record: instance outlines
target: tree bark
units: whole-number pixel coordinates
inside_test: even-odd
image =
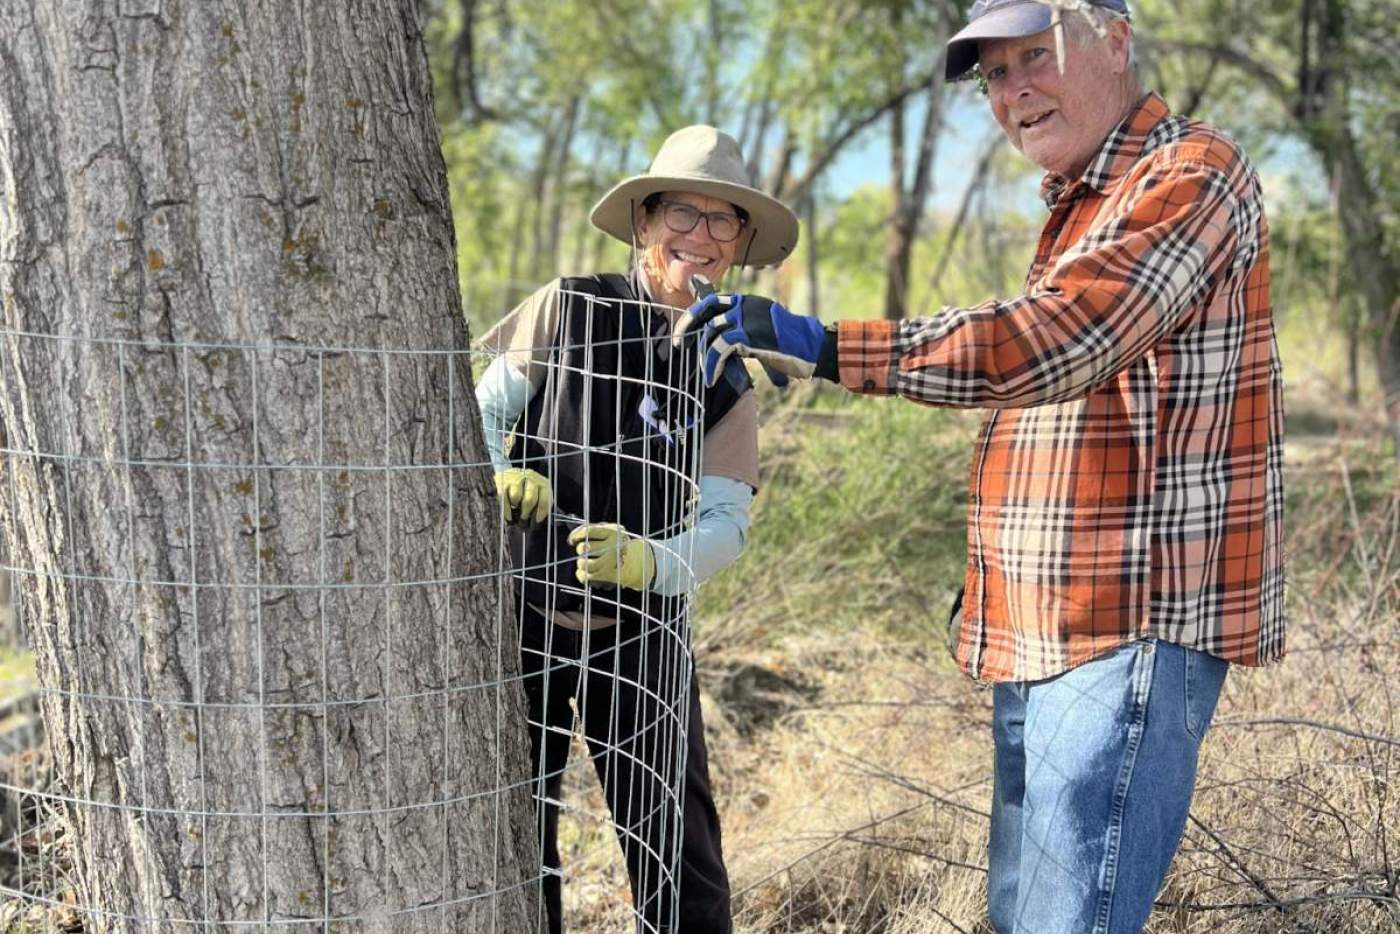
[[[44,691],[45,723],[66,806],[76,903],[89,913],[88,930],[177,931],[193,922],[263,922],[355,917],[366,931],[534,931],[535,854],[522,700],[514,684],[516,654],[493,579],[497,524],[489,479],[484,459],[467,360],[442,352],[465,349],[447,185],[414,3],[268,4],[182,0],[0,0],[0,418],[12,449],[0,507]]]
[[[891,111],[890,146],[890,178],[891,210],[885,250],[886,283],[883,315],[886,320],[898,321],[905,317],[904,297],[907,291],[908,262],[911,248],[906,220],[908,213],[905,179],[905,103],[901,103]]]

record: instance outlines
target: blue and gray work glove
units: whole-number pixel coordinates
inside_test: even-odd
[[[818,318],[793,314],[780,304],[761,296],[738,294],[710,294],[690,308],[691,327],[703,326],[704,372],[707,385],[714,385],[727,360],[734,354],[759,360],[774,385],[784,388],[792,377],[802,378],[819,377],[838,381],[835,332],[827,330]]]

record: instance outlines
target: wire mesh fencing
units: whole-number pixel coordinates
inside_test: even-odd
[[[524,931],[597,922],[657,933],[675,929],[693,679],[688,616],[695,586],[691,557],[706,406],[693,349],[671,350],[669,313],[648,305],[561,292],[551,340],[508,353],[95,339],[0,330],[6,552],[27,651],[0,656],[0,930],[169,931],[267,929],[302,931]],[[655,555],[655,590],[579,580],[578,531],[621,524]],[[551,508],[536,522],[506,521],[490,478],[504,466],[541,475],[552,489]],[[598,860],[576,860],[580,839],[604,839],[628,879],[628,897],[591,898]],[[505,367],[529,386],[502,422],[482,424],[476,413]],[[44,417],[24,408],[20,384],[47,386]]]

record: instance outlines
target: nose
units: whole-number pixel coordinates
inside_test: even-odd
[[[1029,70],[1017,67],[1009,68],[1004,83],[1004,91],[1008,100],[1015,100],[1022,99],[1031,94]]]
[[[698,244],[703,245],[711,243],[718,243],[713,237],[709,229],[707,217],[701,216],[698,220],[696,225],[686,236],[686,238]]]

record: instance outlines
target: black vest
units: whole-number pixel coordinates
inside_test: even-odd
[[[575,578],[576,555],[566,538],[581,523],[619,523],[631,533],[653,539],[667,538],[684,530],[700,475],[698,439],[727,413],[751,384],[742,365],[730,366],[715,387],[706,390],[698,374],[697,341],[687,339],[684,349],[672,349],[670,316],[641,302],[633,283],[617,274],[561,279],[558,326],[545,377],[527,407],[510,454],[514,465],[535,470],[550,479],[554,498],[551,517],[539,527],[511,527],[512,556],[526,602],[547,611],[584,609],[586,589]],[[589,606],[594,615],[635,620],[642,614],[667,622],[679,616],[683,600],[621,588],[594,588]]]

